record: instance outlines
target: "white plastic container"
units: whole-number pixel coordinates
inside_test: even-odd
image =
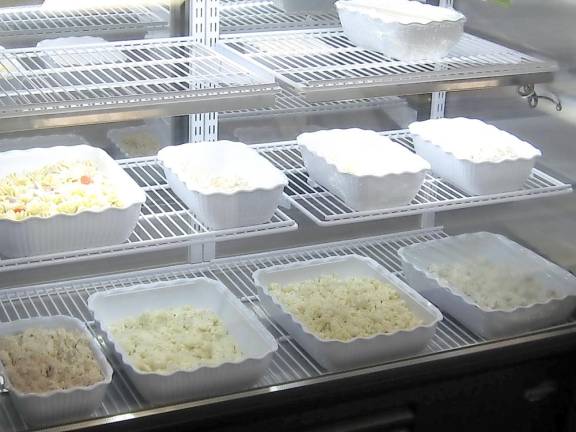
[[[172,143],[170,124],[161,120],[154,120],[142,125],[109,130],[107,134],[108,139],[114,144],[122,156],[126,158],[132,158],[156,155],[160,149]]]
[[[91,295],[88,300],[88,305],[100,327],[120,357],[131,380],[142,396],[153,402],[164,403],[207,396],[215,394],[236,391],[254,384],[268,367],[278,346],[274,338],[251,312],[220,282],[205,278],[199,278],[188,280],[165,282],[112,290]],[[121,346],[114,341],[109,329],[115,322],[150,311],[184,306],[189,305],[197,308],[210,310],[218,315],[246,357],[242,360],[235,362],[227,362],[217,366],[205,366],[173,372],[159,373],[142,372],[134,366]]]
[[[463,29],[466,18],[460,13],[451,9],[424,4],[417,1],[403,0],[339,0],[336,4],[343,29],[347,36],[353,43],[362,48],[378,51],[388,56],[405,61],[430,60],[436,60],[446,56],[452,47],[456,45],[463,33]]]
[[[447,313],[455,317],[475,333],[486,338],[491,338],[508,336],[557,324],[567,320],[576,307],[576,278],[565,270],[503,236],[485,232],[471,233],[409,246],[400,249],[399,254],[403,262],[404,272],[411,286]],[[503,310],[497,310],[479,306],[471,299],[428,270],[431,264],[441,264],[460,263],[473,265],[480,259],[486,259],[499,265],[506,265],[533,277],[544,285],[564,293],[558,298],[550,298],[546,302]]]
[[[119,244],[127,240],[137,224],[141,207],[146,199],[145,193],[127,173],[111,158],[103,150],[85,145],[61,146],[47,148],[35,148],[27,150],[16,150],[0,153],[0,180],[8,174],[37,169],[43,166],[69,160],[91,160],[108,176],[117,187],[116,191],[124,206],[120,208],[111,207],[98,211],[85,210],[73,215],[59,214],[48,217],[32,217],[19,221],[0,219],[0,255],[10,258],[30,256]]]
[[[424,349],[434,335],[437,323],[442,319],[442,315],[438,309],[413,290],[371,259],[355,255],[320,259],[257,270],[253,275],[261,303],[269,315],[294,337],[297,342],[320,364],[327,369],[343,369],[365,366],[416,353]],[[359,337],[347,342],[324,339],[308,331],[306,327],[280,304],[267,290],[271,283],[286,284],[308,280],[327,274],[333,274],[340,277],[366,277],[392,283],[408,306],[424,323],[413,330],[403,330],[388,334],[379,334],[366,338]]]
[[[437,119],[411,123],[409,128],[414,137],[415,152],[431,163],[433,172],[442,177],[469,194],[474,195],[485,195],[520,190],[532,172],[537,158],[541,156],[541,152],[530,144],[519,139],[511,134],[479,120],[463,118],[452,119]]]
[[[226,229],[254,225],[266,222],[271,219],[282,197],[283,189],[288,183],[286,176],[255,151],[244,144],[230,141],[218,141],[214,142],[193,143],[163,148],[158,154],[158,159],[163,166],[167,181],[176,194],[198,217],[203,223],[213,229]],[[247,180],[251,186],[246,188],[240,188],[231,192],[220,192],[217,187],[209,188],[202,186],[188,177],[191,174],[208,179],[213,178],[242,178]]]
[[[102,381],[86,387],[76,387],[63,390],[57,390],[44,393],[22,393],[12,386],[8,375],[0,362],[0,374],[4,376],[9,395],[14,405],[26,422],[33,426],[44,426],[64,421],[83,418],[87,416],[100,406],[113,375],[113,371],[96,342],[82,321],[68,316],[54,316],[26,319],[0,324],[0,336],[17,334],[31,328],[76,330],[85,334],[90,341],[90,346],[104,377]]]
[[[273,0],[274,5],[281,9],[285,12],[289,13],[322,12],[335,12],[334,4],[336,0]]]
[[[402,146],[375,132],[361,129],[334,129],[302,134],[297,137],[306,168],[312,180],[323,186],[343,200],[351,208],[359,211],[387,208],[405,205],[411,202],[418,192],[430,167],[426,161]]]

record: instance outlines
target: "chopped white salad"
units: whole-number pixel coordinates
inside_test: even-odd
[[[111,207],[122,207],[123,203],[118,196],[110,179],[97,166],[92,160],[77,160],[50,164],[38,169],[17,173],[13,173],[0,179],[0,219],[23,220],[30,217],[48,217],[58,214],[75,214],[82,211],[91,210],[96,211]]]
[[[412,329],[422,324],[421,320],[411,311],[394,286],[390,283],[370,278],[359,277],[341,278],[334,275],[323,275],[316,278],[284,285],[271,283],[268,290],[277,301],[312,333],[322,338],[343,341],[349,341],[355,338],[373,336],[379,334]]]
[[[129,318],[116,323],[109,329],[115,341],[127,354],[130,360],[137,369],[143,372],[171,372],[179,370],[186,370],[202,366],[216,366],[226,362],[233,362],[241,360],[244,356],[239,347],[229,333],[221,319],[214,313],[207,310],[197,309],[189,305],[184,307],[147,312],[133,318]]]
[[[207,173],[192,172],[186,178],[187,182],[197,190],[203,193],[226,193],[231,194],[242,190],[253,189],[253,183],[247,178],[245,176],[232,174],[222,175],[211,173]]]
[[[549,299],[561,297],[561,293],[544,285],[536,278],[525,270],[519,270],[507,265],[502,265],[483,259],[470,263],[431,264],[428,268],[429,272],[435,275],[453,290],[467,297],[474,303],[483,308],[494,310],[509,310],[517,307],[528,306],[548,301]]]
[[[18,334],[0,337],[0,359],[14,388],[24,393],[44,393],[55,390],[62,390],[77,387],[86,387],[102,381],[104,377],[92,351],[89,341],[82,332],[63,329],[48,329],[32,328]]]

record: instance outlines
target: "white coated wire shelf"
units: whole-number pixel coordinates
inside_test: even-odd
[[[317,13],[286,13],[274,5],[273,1],[266,0],[256,1],[235,0],[231,1],[221,2],[220,17],[220,26],[221,34],[226,34],[250,32],[288,30],[301,29],[334,27],[340,25],[339,18],[336,12],[331,13],[327,12]]]
[[[557,67],[555,63],[539,59],[468,34],[464,36],[447,57],[434,62],[424,61],[404,62],[373,51],[361,49],[350,42],[342,30],[333,28],[244,34],[238,35],[223,35],[219,44],[219,50],[232,58],[255,63],[310,101],[320,101],[381,96],[418,94],[439,91],[454,91],[543,81],[551,78],[551,74]]]
[[[146,193],[146,201],[142,208],[140,219],[134,231],[126,243],[117,245],[31,257],[8,259],[0,259],[0,273],[69,262],[74,262],[184,246],[198,243],[236,239],[296,230],[298,225],[281,210],[277,209],[271,220],[262,224],[234,229],[212,230],[203,225],[167,185],[162,168],[158,164],[155,158],[126,159],[118,162]]]
[[[39,40],[61,36],[97,35],[112,33],[145,33],[149,31],[167,29],[167,17],[159,13],[160,9],[150,8],[136,5],[102,8],[66,9],[53,9],[41,7],[32,7],[13,9],[0,9],[0,44],[2,43],[32,39]]]
[[[334,101],[320,102],[309,102],[288,88],[282,88],[280,93],[277,95],[275,104],[273,106],[256,109],[249,109],[230,111],[220,113],[219,120],[226,120],[253,117],[261,118],[279,116],[290,114],[296,115],[356,111],[365,109],[386,108],[406,105],[405,101],[399,97],[393,96]]]
[[[133,119],[266,106],[272,104],[278,88],[270,76],[252,71],[225,58],[214,51],[195,42],[190,37],[179,38],[140,40],[46,49],[20,49],[0,51],[0,62],[6,69],[0,82],[0,120],[0,131],[65,126],[127,120]]]
[[[101,407],[93,414],[92,418],[106,417],[153,408],[138,393],[97,329],[85,302],[91,293],[120,287],[198,277],[206,277],[220,280],[255,313],[279,342],[279,352],[275,355],[272,365],[254,388],[275,386],[289,382],[323,376],[325,372],[284,330],[273,322],[260,307],[255,287],[252,282],[252,274],[256,269],[317,258],[350,254],[357,254],[373,258],[389,270],[400,276],[400,263],[396,252],[401,246],[446,237],[440,229],[384,236],[250,256],[239,259],[222,259],[208,265],[182,266],[175,270],[151,271],[10,290],[0,292],[0,322],[4,322],[32,317],[62,314],[76,317],[88,323],[91,330],[97,337],[115,371],[112,384]],[[421,355],[444,352],[484,342],[450,317],[446,317],[439,325],[435,337]],[[7,432],[23,432],[27,427],[8,399],[0,393],[0,430]]]
[[[570,193],[572,189],[571,185],[564,183],[537,169],[534,170],[521,190],[482,196],[472,196],[460,190],[441,178],[429,173],[415,199],[409,205],[380,210],[356,211],[347,206],[342,200],[321,186],[310,181],[299,148],[295,141],[267,144],[257,144],[255,148],[289,177],[289,184],[286,191],[291,204],[319,225],[335,225],[376,220],[472,207],[524,200]],[[405,130],[382,133],[395,141],[413,151],[411,135]]]

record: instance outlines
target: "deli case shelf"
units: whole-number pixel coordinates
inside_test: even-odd
[[[282,84],[289,87],[310,102],[371,97],[407,95],[431,92],[468,90],[549,81],[558,66],[553,62],[537,58],[466,33],[447,57],[433,62],[421,61],[407,62],[398,60],[376,52],[363,49],[351,43],[340,28],[273,32],[247,33],[236,35],[223,35],[216,47],[222,53],[243,64],[257,64],[263,69],[275,75]]]
[[[4,132],[133,120],[154,117],[170,116],[200,112],[267,106],[272,104],[278,88],[271,77],[237,65],[210,49],[197,43],[190,37],[157,39],[45,48],[29,48],[0,51],[0,62],[5,68],[0,96],[0,131]]]
[[[482,206],[572,193],[572,185],[559,180],[535,168],[521,190],[487,195],[470,195],[432,173],[428,173],[421,188],[412,202],[405,206],[374,210],[353,210],[341,199],[324,187],[310,180],[297,141],[275,143],[258,144],[254,147],[288,176],[289,184],[286,190],[290,204],[306,215],[317,224],[325,226],[371,221],[411,215],[453,210],[461,208]],[[383,135],[413,151],[412,138],[408,130],[382,132]]]

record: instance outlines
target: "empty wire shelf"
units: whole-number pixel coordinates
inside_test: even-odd
[[[539,59],[468,34],[466,34],[447,57],[433,62],[424,61],[404,62],[373,51],[361,49],[350,42],[341,29],[316,29],[278,32],[256,33],[237,35],[224,35],[219,44],[219,50],[232,58],[253,62],[276,76],[278,80],[293,89],[309,101],[320,101],[396,95],[418,94],[439,91],[455,91],[543,81],[551,78],[551,74],[557,67],[555,63]]]
[[[145,190],[147,198],[142,208],[139,222],[127,242],[118,245],[30,257],[10,259],[0,259],[0,272],[5,272],[49,265],[130,254],[177,247],[198,243],[244,238],[273,233],[297,230],[297,224],[281,210],[277,209],[271,220],[263,224],[233,229],[211,230],[201,223],[180,199],[174,193],[166,183],[163,170],[158,164],[155,158],[140,158],[119,161],[120,164],[133,179]]]
[[[129,120],[134,119],[267,106],[273,104],[274,96],[278,89],[269,75],[259,73],[240,66],[187,37],[181,38],[142,40],[46,49],[21,49],[0,51],[0,63],[4,68],[0,82],[0,120],[0,131],[33,129]]]
[[[293,13],[287,14],[268,0],[254,1],[233,0],[231,1],[221,2],[220,19],[220,26],[221,34],[227,34],[249,32],[287,30],[317,28],[335,27],[340,25],[337,13],[318,13],[314,14],[308,13]]]
[[[279,116],[290,114],[298,115],[357,111],[357,110],[381,108],[388,108],[407,105],[402,98],[394,96],[335,101],[319,102],[309,102],[293,91],[283,87],[277,96],[275,104],[270,107],[229,111],[220,114],[219,120],[225,120],[241,118],[254,117],[261,118]]]
[[[142,33],[142,37],[148,31],[167,29],[168,23],[168,16],[162,13],[160,8],[150,8],[136,5],[101,8],[61,9],[62,10],[39,7],[32,7],[13,9],[0,9],[0,44],[22,43],[22,41],[39,40],[61,36],[96,35],[114,33],[126,34],[131,33]]]
[[[426,177],[422,186],[414,200],[408,205],[380,210],[356,211],[347,206],[342,200],[320,185],[310,182],[297,143],[292,141],[268,144],[259,144],[255,146],[260,153],[285,172],[289,179],[289,184],[286,190],[290,201],[293,205],[319,225],[335,225],[383,219],[404,216],[451,210],[462,208],[488,205],[570,193],[572,189],[571,185],[562,182],[535,168],[521,190],[482,196],[472,196],[460,190],[446,181],[430,173]],[[407,130],[382,133],[395,141],[413,151],[411,136]]]
[[[438,229],[371,238],[363,240],[308,247],[276,253],[254,255],[239,259],[228,259],[218,260],[211,265],[181,266],[175,270],[151,271],[47,285],[0,292],[0,322],[4,322],[38,316],[48,316],[61,314],[76,317],[88,323],[91,330],[97,337],[115,371],[113,382],[102,405],[93,415],[91,419],[106,417],[154,408],[136,390],[116,357],[112,355],[111,347],[107,345],[95,325],[86,304],[88,296],[95,292],[134,285],[199,277],[206,277],[220,280],[255,313],[279,342],[279,349],[270,368],[254,388],[265,388],[299,380],[306,380],[321,377],[326,373],[284,330],[273,322],[260,307],[255,288],[252,281],[252,273],[258,268],[323,257],[344,255],[354,253],[373,258],[391,271],[399,275],[400,265],[396,252],[402,246],[444,237],[444,233]],[[439,325],[436,335],[422,355],[452,350],[482,342],[480,338],[472,334],[451,318],[446,317]],[[8,432],[24,431],[28,428],[6,397],[0,397],[0,430]],[[68,426],[73,429],[82,427],[82,422]],[[121,420],[121,417],[107,421]]]

